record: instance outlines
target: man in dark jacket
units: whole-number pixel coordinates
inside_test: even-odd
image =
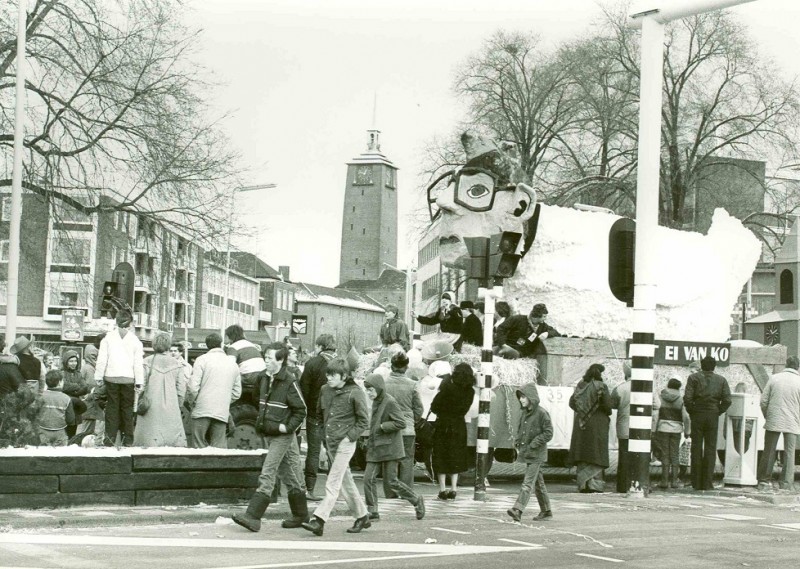
[[[413,488],[414,476],[415,422],[423,415],[423,407],[416,382],[406,376],[410,358],[403,352],[393,355],[391,362],[391,372],[385,383],[385,391],[396,401],[405,420],[405,426],[402,432],[402,438],[405,451],[405,457],[399,460],[399,472],[396,477],[408,487]],[[387,498],[397,497],[389,486],[390,474],[384,472],[384,491]]]
[[[31,341],[23,336],[19,336],[10,348],[10,352],[18,358],[19,362],[19,369],[26,381],[36,382],[38,386],[38,393],[42,394],[45,388],[45,379],[46,369],[40,360],[33,355],[31,348]]]
[[[716,445],[718,434],[718,421],[721,414],[725,413],[731,404],[731,393],[726,379],[715,373],[716,361],[712,356],[706,356],[701,361],[701,371],[689,376],[684,397],[684,404],[690,416],[692,445],[691,454],[691,467],[692,485],[695,490],[713,490],[713,477],[716,460]]]
[[[16,356],[7,354],[0,353],[0,398],[10,393],[17,391],[20,385],[24,384],[25,380],[20,371],[18,365],[19,362]],[[5,337],[0,335],[0,352],[5,349]]]
[[[462,330],[462,339],[464,343],[470,344],[476,346],[481,347],[483,343],[483,325],[481,320],[476,313],[476,306],[470,301],[463,301],[460,305],[462,313],[466,315]]]
[[[305,463],[304,474],[308,500],[317,501],[321,500],[313,494],[317,478],[323,435],[321,414],[318,408],[318,401],[320,390],[327,382],[326,371],[329,362],[335,358],[335,337],[329,334],[318,335],[315,344],[317,354],[306,362],[300,381],[301,390],[308,409],[306,420],[306,436],[308,448]]]
[[[463,322],[463,317],[460,309],[454,304],[455,296],[453,292],[443,292],[438,312],[427,315],[421,315],[416,318],[418,322],[424,325],[439,325],[441,333],[458,334],[462,334]],[[454,344],[456,350],[460,350],[461,339],[459,338]]]
[[[289,348],[282,348],[276,355],[277,361],[282,362],[282,367],[273,377],[268,387],[264,381],[259,402],[259,414],[256,427],[266,438],[268,451],[259,477],[258,488],[251,498],[245,514],[231,516],[233,521],[251,531],[256,532],[260,530],[262,517],[270,502],[277,476],[289,488],[288,499],[292,515],[291,519],[283,521],[282,528],[297,528],[308,519],[307,502],[300,478],[299,451],[296,434],[306,416],[306,406],[294,375],[288,365]]]
[[[74,412],[73,420],[67,424],[66,431],[67,436],[71,438],[75,435],[77,427],[81,422],[82,418],[82,414],[86,411],[87,407],[81,398],[89,393],[91,385],[85,381],[83,373],[79,370],[79,355],[76,350],[68,349],[63,352],[62,359],[62,367],[63,387],[61,391],[66,395],[70,397]]]
[[[408,326],[404,322],[398,318],[399,310],[397,306],[393,304],[387,304],[385,308],[385,314],[386,318],[380,329],[380,337],[382,346],[385,348],[393,344],[400,344],[406,352],[411,348]]]
[[[497,327],[494,341],[495,345],[494,350],[496,355],[509,359],[515,359],[519,357],[532,357],[543,352],[544,348],[541,340],[561,336],[559,332],[545,321],[548,312],[545,304],[539,303],[534,305],[528,316],[520,315],[513,315],[508,317]]]

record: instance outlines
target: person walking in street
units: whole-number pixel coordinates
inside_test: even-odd
[[[569,406],[575,413],[569,453],[569,461],[577,466],[577,482],[579,493],[602,493],[604,489],[603,472],[609,465],[608,445],[610,417],[612,411],[610,394],[602,376],[605,367],[600,364],[591,364],[569,400]]]
[[[137,418],[133,444],[138,447],[186,447],[187,443],[181,413],[186,387],[183,365],[168,354],[172,336],[165,332],[156,333],[152,343],[154,354],[143,361],[145,381],[140,394],[140,403],[145,396],[149,401],[149,407],[145,414],[139,414]]]
[[[208,446],[219,448],[227,448],[227,427],[230,414],[230,405],[242,395],[241,377],[238,365],[221,349],[222,339],[218,333],[211,333],[204,339],[208,351],[197,358],[194,364],[192,375],[187,388],[187,400],[192,401],[192,447],[197,448],[204,448]]]
[[[789,356],[787,360],[785,369],[771,377],[764,389],[760,403],[765,420],[765,428],[764,449],[758,472],[759,490],[772,491],[772,478],[778,438],[783,435],[784,455],[780,489],[793,491],[794,487],[795,454],[798,435],[800,435],[800,361],[797,356]]]
[[[276,352],[275,358],[282,366],[269,381],[260,381],[259,411],[256,429],[266,437],[267,452],[258,481],[258,486],[244,513],[233,516],[233,521],[252,532],[258,532],[261,527],[261,519],[270,503],[276,480],[280,479],[288,489],[288,499],[292,517],[282,522],[282,528],[297,528],[308,521],[308,508],[300,474],[300,453],[296,434],[307,414],[306,405],[294,374],[290,368],[289,356],[293,348],[283,347]]]
[[[628,447],[629,439],[630,403],[631,385],[630,381],[631,375],[631,365],[623,361],[624,382],[616,386],[611,393],[611,401],[612,409],[617,409],[616,422],[616,430],[618,441],[618,460],[616,480],[616,493],[627,493],[631,483],[631,474]]]
[[[731,393],[726,378],[715,373],[716,361],[711,355],[701,359],[701,371],[688,376],[684,398],[684,403],[690,416],[692,445],[691,454],[691,469],[692,485],[695,490],[712,490],[714,469],[716,462],[716,446],[718,435],[719,416],[726,412],[731,404]]]
[[[423,408],[416,382],[406,376],[409,363],[408,357],[405,353],[401,352],[394,355],[391,360],[391,372],[385,383],[385,392],[396,401],[405,420],[405,426],[402,432],[402,440],[405,453],[404,457],[399,460],[397,478],[409,488],[413,489],[414,477],[415,424],[416,420],[423,416]],[[398,497],[389,486],[389,480],[396,474],[384,472],[383,477],[384,492],[387,498]],[[386,465],[387,469],[395,465]]]
[[[336,357],[334,336],[327,334],[321,334],[315,341],[315,355],[307,361],[300,379],[300,388],[308,409],[306,419],[306,432],[307,452],[304,467],[304,479],[307,492],[306,496],[309,501],[317,501],[321,499],[314,495],[320,462],[320,457],[323,439],[323,419],[318,404],[320,390],[327,382],[326,372],[328,364]]]
[[[48,370],[42,362],[34,356],[31,347],[31,340],[20,335],[14,342],[10,348],[10,353],[18,358],[18,367],[24,378],[31,388],[33,393],[41,395],[45,389],[45,377]]]
[[[385,320],[380,329],[380,337],[383,348],[387,348],[393,344],[398,344],[402,346],[405,351],[408,351],[411,347],[408,325],[398,318],[399,310],[397,306],[393,304],[387,304],[385,308]]]
[[[38,419],[41,444],[51,446],[66,446],[69,440],[66,431],[67,425],[76,423],[71,398],[61,391],[64,385],[62,371],[52,370],[46,373],[46,383],[48,388],[42,395],[43,404]]]
[[[417,520],[424,519],[425,511],[424,499],[401,481],[397,479],[397,462],[405,457],[402,433],[406,425],[404,415],[395,399],[385,391],[384,378],[378,374],[371,374],[365,379],[364,386],[368,397],[372,402],[372,416],[366,454],[366,468],[364,474],[364,492],[370,520],[380,519],[376,479],[379,472],[383,471],[384,481],[401,498],[411,503],[415,508]]]
[[[135,390],[141,390],[144,382],[143,359],[143,345],[130,328],[133,321],[131,311],[119,308],[115,317],[117,327],[106,334],[100,344],[94,379],[97,386],[105,386],[106,395],[104,444],[111,446],[116,445],[117,435],[121,435],[123,447],[133,445],[134,431],[133,411]]]
[[[681,434],[685,433],[686,438],[690,436],[690,420],[680,393],[681,383],[677,376],[669,379],[667,387],[660,392],[658,400],[654,402],[652,422],[655,426],[655,438],[661,451],[662,477],[659,487],[663,489],[670,488],[684,488],[680,478],[680,462],[679,458]]]
[[[438,392],[431,404],[431,411],[436,414],[436,419],[433,444],[432,463],[433,470],[437,477],[440,490],[438,496],[439,500],[452,500],[456,499],[459,474],[468,470],[470,457],[467,445],[467,432],[465,417],[473,401],[475,377],[472,368],[464,362],[455,365],[451,379],[442,381]],[[447,476],[450,476],[450,490],[446,489]]]
[[[547,458],[547,443],[553,438],[553,426],[548,412],[540,407],[538,391],[535,383],[527,383],[516,392],[522,411],[515,439],[515,445],[517,452],[517,461],[526,465],[525,475],[516,502],[506,513],[516,522],[520,522],[533,489],[539,505],[540,511],[533,519],[537,521],[549,520],[553,518],[549,498],[541,469]]]
[[[325,496],[315,510],[309,522],[302,524],[303,528],[318,536],[323,535],[325,525],[341,492],[355,521],[352,527],[347,529],[347,533],[358,533],[371,526],[366,506],[353,479],[349,466],[350,461],[355,452],[358,439],[363,432],[369,428],[370,420],[365,393],[355,382],[351,374],[351,368],[344,359],[338,358],[329,363],[326,372],[328,382],[321,392],[318,404],[321,408],[324,420],[324,430],[328,453],[331,458],[325,491]]]
[[[245,338],[243,329],[238,323],[227,327],[225,331],[226,344],[228,344],[225,351],[229,356],[233,357],[240,369],[242,387],[244,391],[252,392],[261,379],[266,375],[266,364],[260,348]]]

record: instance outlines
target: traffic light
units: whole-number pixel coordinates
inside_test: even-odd
[[[475,279],[483,281],[487,281],[489,277],[488,267],[488,263],[490,240],[488,237],[465,237],[464,241],[467,247],[470,258],[468,273],[468,279]]]
[[[609,233],[609,241],[608,256],[609,260],[608,271],[608,279],[610,290],[615,297],[629,307],[633,306],[634,294],[635,264],[635,221],[629,218],[620,218],[612,226]]]
[[[498,234],[492,235],[490,239],[489,264],[489,276],[497,278],[508,278],[513,276],[519,263],[521,256],[516,253],[522,236],[521,233],[511,232],[506,231]]]
[[[102,292],[101,317],[114,318],[117,310],[114,301],[118,296],[118,283],[114,281],[105,281]]]

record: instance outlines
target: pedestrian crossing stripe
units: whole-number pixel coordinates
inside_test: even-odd
[[[732,521],[739,521],[762,520],[766,518],[735,514],[730,514],[708,514],[708,517]]]

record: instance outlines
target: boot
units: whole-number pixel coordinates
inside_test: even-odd
[[[507,510],[507,514],[516,522],[520,522],[522,517],[522,511],[516,508],[512,508]]]
[[[321,501],[322,498],[318,497],[314,495],[314,489],[316,482],[316,477],[305,476],[306,494],[306,501]]]
[[[261,519],[270,502],[270,498],[263,493],[255,492],[251,498],[245,513],[231,516],[234,522],[252,532],[259,532],[261,525]]]
[[[369,520],[369,515],[366,515],[356,519],[352,527],[346,530],[347,533],[360,533],[364,529],[371,527],[371,523]]]
[[[423,496],[419,495],[417,500],[414,504],[416,517],[417,520],[422,520],[426,513],[426,509]]]
[[[684,486],[681,480],[680,481],[679,468],[673,465],[671,474],[670,487],[676,489],[682,489]]]
[[[659,488],[664,489],[669,488],[669,483],[671,470],[671,466],[667,465],[662,465],[662,475],[661,479],[659,483]]]
[[[309,517],[306,496],[304,492],[300,489],[292,489],[288,495],[288,501],[292,515],[292,519],[286,519],[282,521],[281,527],[288,529],[299,528],[305,522],[309,521]]]
[[[325,521],[313,515],[310,520],[301,524],[302,528],[313,533],[314,535],[318,536],[322,536],[324,529]]]

